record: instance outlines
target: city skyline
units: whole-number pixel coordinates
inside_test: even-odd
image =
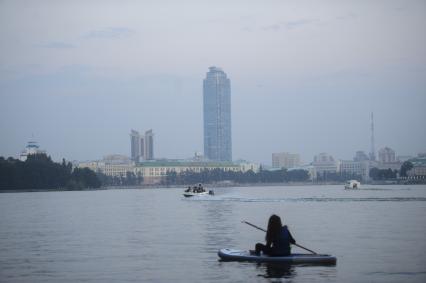
[[[139,132],[132,129],[130,135],[130,155],[127,154],[131,160],[136,161],[151,160],[155,159],[154,156],[153,133],[152,129],[147,130],[144,135],[140,135]],[[373,113],[370,114],[370,151],[368,157],[365,150],[357,150],[352,153],[354,153],[353,158],[348,155],[344,158],[338,156],[336,160],[342,160],[340,161],[351,160],[355,161],[360,154],[373,161],[377,161],[375,152],[386,151],[393,151],[393,160],[398,162],[398,156],[407,157],[409,156],[413,158],[420,154],[424,154],[426,151],[408,152],[406,151],[402,154],[396,154],[395,150],[385,145],[378,147],[378,151],[375,147],[374,138],[374,130]],[[300,165],[306,165],[314,163],[317,155],[328,154],[334,157],[335,153],[321,150],[320,151],[312,155],[311,159],[307,158],[307,159],[300,158],[300,156],[307,156],[302,152],[293,153],[298,156]],[[274,166],[274,157],[269,162],[265,162],[246,159],[248,158],[239,158],[239,160],[247,160],[251,162],[256,162],[261,164]],[[101,156],[106,156],[112,154],[123,154],[122,152],[105,152]],[[220,68],[210,67],[210,71],[217,71],[222,72],[226,76]],[[271,152],[272,156],[275,154],[289,154],[281,151],[277,152]],[[19,153],[14,155],[4,156],[6,157],[18,157]],[[193,156],[189,155],[182,158],[183,159],[192,158]],[[163,156],[159,159],[168,159],[171,157]],[[59,156],[56,160],[62,160],[63,157]],[[92,160],[98,160],[100,156],[91,159]],[[231,160],[215,160],[218,161],[233,161]],[[34,140],[34,134],[32,134],[31,140]],[[134,159],[135,156],[139,156],[140,159]],[[89,158],[79,160],[90,160]],[[370,159],[372,155],[374,159]],[[78,160],[76,159],[68,159],[71,160]]]
[[[372,161],[372,164],[387,164],[396,163],[393,165],[401,164],[405,161],[416,158],[419,156],[424,156],[426,152],[422,152],[410,153],[410,155],[397,154],[397,152],[388,146],[378,148],[378,158],[371,159],[364,150],[357,150],[351,158],[342,158],[338,156],[335,158],[333,153],[323,151],[313,155],[311,159],[304,160],[300,159],[301,153],[275,152],[271,153],[272,158],[270,163],[266,163],[258,162],[259,165],[265,165],[272,168],[297,168],[301,166],[313,165],[317,162],[318,156],[327,156],[335,162],[357,162]],[[176,161],[178,159],[164,157],[158,158],[154,158],[154,142],[153,138],[154,134],[152,129],[146,131],[144,135],[132,129],[130,133],[130,155],[113,153],[104,154],[102,158],[106,158],[112,156],[116,156],[125,157],[137,163],[145,161],[162,160],[172,160]],[[37,150],[39,147],[33,136],[32,140],[27,142],[27,147],[20,152],[20,158],[23,162],[26,158],[26,154],[33,154],[37,152],[29,150],[32,145],[36,145]],[[196,151],[193,156],[189,156],[179,159],[183,161],[188,160],[194,160],[208,162],[215,160],[206,159]],[[237,163],[242,162],[256,162],[251,160],[240,159],[233,161]],[[46,150],[38,150],[39,153],[50,155]],[[88,159],[83,160],[71,160],[76,162],[87,161],[91,161]],[[100,160],[100,157],[90,160],[95,161]],[[61,158],[56,161],[61,161]]]
[[[255,2],[231,1],[170,3],[161,1],[151,2],[89,2],[83,10],[78,3],[42,1],[26,3],[24,10],[20,1],[1,1],[0,6],[0,29],[3,35],[0,44],[0,155],[17,157],[32,135],[56,159],[78,160],[95,159],[110,153],[129,154],[128,130],[135,126],[155,129],[155,157],[185,158],[203,150],[203,111],[202,84],[207,66],[221,66],[232,80],[232,155],[234,160],[243,159],[269,164],[272,152],[297,152],[305,162],[322,151],[343,159],[351,159],[357,149],[370,153],[370,114],[374,111],[374,140],[377,148],[388,146],[403,156],[425,151],[426,135],[424,129],[426,97],[426,37],[422,27],[426,26],[425,1],[348,2],[340,3],[325,0],[320,3],[280,1]]]

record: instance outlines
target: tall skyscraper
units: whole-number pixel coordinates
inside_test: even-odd
[[[131,148],[131,160],[132,160],[136,162],[140,162],[139,161],[141,154],[140,150],[141,150],[140,136],[139,132],[135,131],[136,130],[131,130],[130,136]]]
[[[154,146],[153,137],[154,135],[152,129],[149,130],[145,132],[144,143],[144,154],[145,160],[153,160],[154,158]]]
[[[232,161],[232,150],[231,127],[231,96],[230,81],[225,73],[222,69],[215,67],[209,67],[209,72],[207,72],[206,77],[203,82],[203,100],[204,134],[204,156],[210,160],[219,161]]]
[[[146,130],[145,135],[141,135],[138,131],[132,130],[130,134],[131,148],[131,160],[138,162],[142,160],[154,160],[154,142],[153,137],[154,135],[152,129],[151,129],[147,131]]]

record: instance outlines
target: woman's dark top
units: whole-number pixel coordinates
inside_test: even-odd
[[[290,244],[295,244],[296,242],[287,227],[288,226],[283,226],[279,235],[279,236],[274,239],[270,242],[267,242],[267,247],[271,247],[271,254],[269,255],[281,256],[285,256],[290,254]]]

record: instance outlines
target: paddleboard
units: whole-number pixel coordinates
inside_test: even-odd
[[[230,249],[226,248],[218,251],[218,256],[224,261],[240,261],[263,262],[276,262],[294,264],[301,264],[305,263],[314,264],[336,264],[336,257],[330,255],[322,254],[292,254],[288,256],[270,256],[262,254],[260,255],[256,255],[252,254],[248,251],[244,250]]]

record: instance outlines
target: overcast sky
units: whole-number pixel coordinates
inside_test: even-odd
[[[426,1],[156,1],[15,1],[0,1],[0,155],[17,157],[32,135],[55,160],[94,160],[113,153],[130,155],[129,129],[144,131],[152,128],[155,134],[155,157],[186,158],[203,149],[202,81],[210,65],[222,67],[231,81],[233,157],[270,164],[272,152],[300,153],[304,162],[310,162],[315,154],[328,152],[338,159],[352,159],[356,150],[370,151],[370,113],[375,112],[376,150],[385,146],[392,147],[400,155],[415,155],[426,150]]]

